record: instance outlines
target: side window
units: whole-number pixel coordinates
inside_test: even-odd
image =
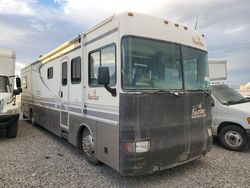
[[[67,85],[67,62],[63,62],[62,65],[62,85]]]
[[[108,85],[113,86],[116,84],[116,56],[115,45],[113,45],[106,48],[103,48],[101,51],[101,66],[105,66],[109,68],[110,78],[110,84]]]
[[[71,80],[72,84],[76,84],[81,82],[81,59],[82,58],[78,57],[71,60]]]
[[[27,88],[27,77],[26,76],[22,78],[22,86],[23,88]]]
[[[100,51],[96,51],[98,52],[94,52],[90,54],[89,59],[90,57],[89,62],[89,84],[92,86],[96,86],[98,85],[97,81],[98,67],[99,67],[101,63],[100,58]]]
[[[98,74],[98,68],[101,66],[105,66],[109,68],[110,78],[110,86],[114,86],[116,83],[116,51],[114,43],[113,45],[106,47],[100,49],[96,51],[89,54],[89,85],[92,86],[98,86],[98,80],[97,82]]]
[[[48,79],[52,79],[53,77],[53,67],[51,67],[47,69],[47,77]]]

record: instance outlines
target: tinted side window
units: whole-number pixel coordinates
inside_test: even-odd
[[[98,86],[98,80],[97,82],[98,74],[98,68],[101,66],[105,66],[109,68],[110,78],[110,86],[114,86],[116,83],[116,52],[115,45],[110,45],[112,46],[105,47],[97,51],[90,53],[89,58],[89,85],[92,86]]]
[[[47,69],[47,77],[48,79],[52,79],[53,77],[53,67],[51,67]]]
[[[74,84],[80,83],[81,81],[81,59],[82,58],[78,57],[71,60],[71,82]]]
[[[62,85],[67,85],[67,62],[63,62],[62,65]]]

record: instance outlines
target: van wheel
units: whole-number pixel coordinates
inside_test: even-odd
[[[245,149],[247,145],[248,138],[246,133],[245,130],[238,126],[234,125],[229,125],[225,127],[220,131],[219,136],[220,143],[227,149],[235,151],[241,151]]]
[[[95,152],[94,143],[95,145],[93,137],[88,129],[84,129],[83,134],[82,132],[82,137],[81,148],[83,151],[83,153],[88,162],[93,165],[97,165],[99,162],[95,157]]]
[[[11,138],[15,138],[17,134],[18,127],[18,123],[14,123],[16,124],[8,127],[7,128],[7,137]]]

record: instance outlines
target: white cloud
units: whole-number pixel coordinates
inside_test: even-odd
[[[25,67],[27,65],[24,63],[20,62],[16,62],[16,68],[21,69]]]
[[[103,1],[95,0],[87,1],[71,0],[61,1],[56,0],[56,2],[60,2],[63,8],[66,18],[72,22],[74,22],[80,24],[86,24],[90,25],[97,24],[95,23],[103,20],[103,19],[112,15],[115,13],[117,13],[125,11],[131,11],[150,14],[156,10],[163,8],[163,5],[165,5],[174,1],[175,0],[157,0],[159,1],[151,0],[128,0],[124,1],[114,0],[107,0]]]
[[[0,0],[0,14],[17,14],[30,16],[35,14],[32,7],[31,8],[31,3],[34,3],[34,1],[28,0]]]
[[[0,44],[5,44],[9,43],[13,45],[16,44],[20,44],[20,43],[29,33],[28,31],[8,24],[0,23],[0,34],[1,32],[0,39]]]
[[[236,27],[228,29],[225,30],[225,34],[231,34],[238,33],[247,29],[247,27],[245,26],[240,26]]]

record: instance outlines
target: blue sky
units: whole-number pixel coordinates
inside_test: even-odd
[[[250,0],[225,0],[221,1],[215,0],[184,0],[180,1],[170,0],[128,0],[124,1],[116,0],[108,0],[104,1],[96,0],[87,1],[79,0],[0,0],[0,48],[13,48],[17,53],[17,69],[19,72],[21,68],[37,59],[39,55],[44,54],[66,41],[83,32],[114,13],[125,11],[133,11],[140,12],[180,22],[193,27],[198,14],[199,17],[198,30],[206,35],[206,40],[209,54],[209,58],[221,59],[227,59],[228,63],[228,83],[235,85],[244,84],[250,81],[250,38],[248,35],[250,32]]]

